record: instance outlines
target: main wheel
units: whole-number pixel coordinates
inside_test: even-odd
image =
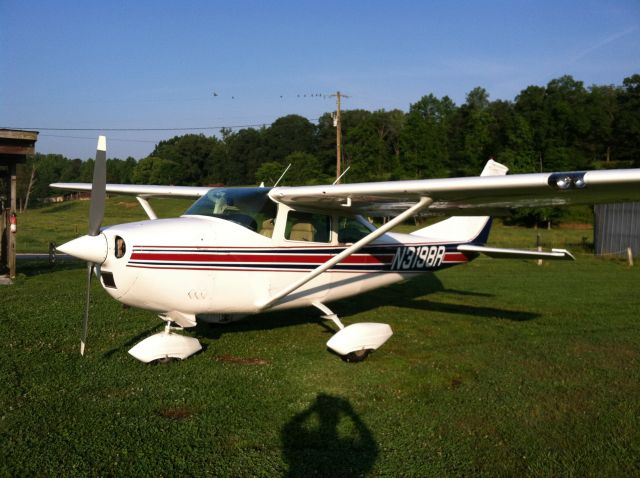
[[[153,365],[157,365],[168,364],[178,360],[178,358],[165,356],[155,360],[151,362]]]
[[[361,349],[363,350],[358,350],[342,356],[341,357],[345,362],[354,363],[361,362],[365,360],[372,351],[372,349]]]

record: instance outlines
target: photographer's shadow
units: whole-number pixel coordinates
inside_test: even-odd
[[[365,475],[373,466],[378,454],[378,447],[371,432],[355,412],[348,400],[320,393],[309,408],[294,417],[286,424],[281,433],[284,457],[289,466],[287,477],[329,476],[336,477],[353,477]]]

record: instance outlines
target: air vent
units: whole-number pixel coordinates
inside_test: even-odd
[[[101,272],[101,274],[102,282],[105,287],[117,289],[114,279],[113,274],[110,272]]]

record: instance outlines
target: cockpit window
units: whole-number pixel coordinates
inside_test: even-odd
[[[184,215],[200,215],[219,218],[230,221],[271,238],[277,210],[276,204],[268,197],[269,188],[218,188],[211,190],[197,201],[186,211]]]

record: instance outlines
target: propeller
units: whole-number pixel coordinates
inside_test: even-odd
[[[100,235],[100,228],[104,214],[106,194],[106,136],[99,136],[98,141],[94,166],[89,216],[89,225],[88,236],[94,237]],[[88,326],[90,299],[91,283],[95,262],[91,261],[87,261],[87,280],[86,299],[81,340],[80,351],[81,355],[84,355],[88,332]]]

